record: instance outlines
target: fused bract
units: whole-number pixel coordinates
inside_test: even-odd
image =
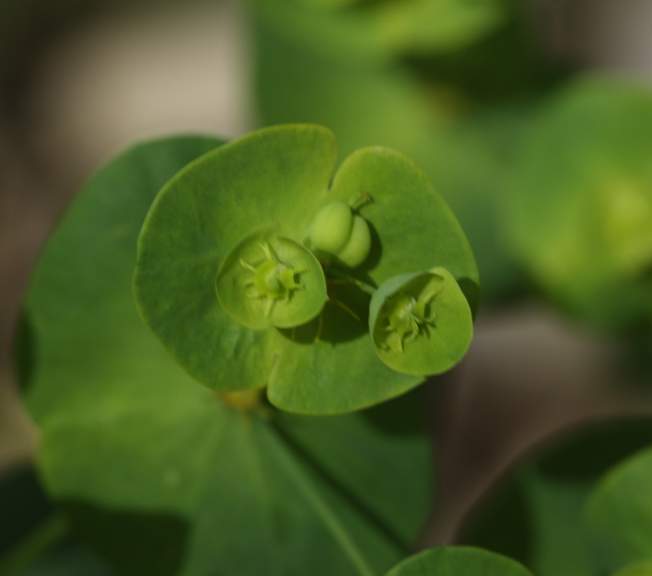
[[[454,216],[420,170],[400,153],[378,147],[359,150],[344,160],[336,171],[335,137],[319,126],[302,125],[267,128],[225,145],[192,162],[165,185],[151,206],[140,234],[134,283],[135,293],[144,320],[188,373],[204,385],[221,392],[265,388],[269,402],[286,411],[314,414],[331,414],[356,410],[402,394],[420,383],[424,375],[445,370],[462,357],[457,331],[443,324],[460,322],[460,316],[439,311],[440,294],[424,304],[428,312],[415,337],[409,332],[414,325],[397,323],[408,359],[426,331],[444,335],[453,332],[448,359],[414,369],[410,362],[395,362],[378,353],[369,333],[370,294],[393,277],[408,272],[430,270],[435,263],[447,269],[452,277],[477,285],[477,271],[470,247]],[[463,317],[464,334],[469,336],[468,315]]]

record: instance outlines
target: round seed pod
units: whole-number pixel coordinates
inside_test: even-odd
[[[473,333],[472,315],[467,300],[454,277],[445,268],[439,267],[428,271],[395,276],[384,282],[373,295],[370,303],[369,328],[374,347],[380,360],[395,371],[413,375],[429,375],[442,373],[454,366],[465,354],[470,344]]]
[[[292,240],[264,231],[249,235],[236,246],[222,264],[216,277],[216,289],[218,300],[223,309],[237,322],[251,329],[264,329],[269,327],[288,328],[307,323],[320,313],[327,299],[326,284],[322,266],[310,250]]]
[[[371,236],[368,224],[361,216],[354,216],[350,235],[348,240],[344,247],[337,253],[338,260],[350,268],[355,268],[361,265],[365,261],[369,254],[371,249]]]
[[[309,233],[309,239],[311,248],[317,251],[321,251],[330,254],[336,254],[344,248],[351,234],[354,217],[350,206],[344,202],[336,201],[328,204],[319,210],[312,223]]]

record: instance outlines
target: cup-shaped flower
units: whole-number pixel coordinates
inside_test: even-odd
[[[467,301],[457,282],[446,269],[439,267],[429,271],[400,275],[389,279],[374,293],[370,305],[369,328],[378,356],[387,366],[399,372],[418,375],[436,374],[448,370],[464,356],[472,339],[473,330],[472,315]]]
[[[217,275],[216,288],[218,299],[224,310],[237,322],[252,329],[262,329],[270,327],[287,328],[304,324],[319,314],[327,299],[326,283],[322,267],[314,255],[304,247],[292,240],[278,236],[268,230],[252,234],[239,243],[224,261]]]

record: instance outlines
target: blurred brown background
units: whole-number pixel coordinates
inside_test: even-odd
[[[129,4],[92,2],[74,8],[75,19],[34,1],[25,2],[14,20],[0,24],[4,44],[0,72],[0,471],[31,456],[39,437],[21,407],[11,373],[10,350],[16,320],[31,268],[42,243],[78,187],[99,164],[132,141],[172,132],[216,133],[230,138],[258,125],[251,95],[251,57],[246,8],[237,1],[141,4],[135,8]],[[508,312],[479,318],[474,348],[460,368],[430,388],[433,392],[432,421],[437,434],[437,458],[442,475],[439,490],[440,510],[426,538],[431,542],[447,540],[467,506],[516,454],[553,431],[587,417],[633,409],[610,383],[612,376],[609,345],[542,308],[525,305]],[[652,80],[652,2],[645,0],[538,0],[535,11],[546,48],[571,61],[593,68]]]

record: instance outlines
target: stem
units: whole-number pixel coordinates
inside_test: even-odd
[[[363,193],[355,200],[350,204],[352,210],[357,212],[361,208],[369,203],[373,202],[373,198],[367,192]]]
[[[331,267],[328,272],[330,277],[329,280],[332,283],[345,283],[352,284],[371,296],[375,292],[376,288],[372,285],[353,277],[338,270]]]
[[[55,512],[49,516],[18,543],[7,555],[0,559],[0,573],[9,575],[16,574],[21,574],[38,558],[65,538],[69,532],[69,526],[67,521],[61,513]]]

